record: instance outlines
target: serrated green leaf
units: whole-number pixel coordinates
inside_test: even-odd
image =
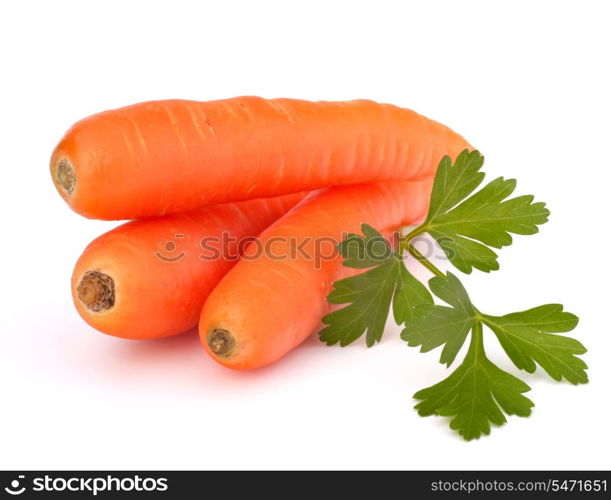
[[[338,344],[346,346],[366,333],[366,342],[369,347],[381,339],[392,302],[394,316],[399,323],[413,317],[416,304],[432,303],[432,299],[426,287],[421,283],[406,269],[401,256],[391,250],[388,243],[381,234],[370,226],[364,224],[362,228],[364,236],[349,234],[339,247],[347,266],[358,269],[369,267],[368,271],[334,282],[334,288],[327,298],[331,304],[349,304],[344,307],[332,312],[322,319],[327,326],[319,332],[320,339],[329,345]],[[375,245],[381,247],[376,250]],[[373,252],[375,257],[369,256]]]
[[[393,313],[396,324],[403,324],[415,317],[417,313],[417,307],[423,304],[433,304],[432,296],[424,285],[408,271],[404,264],[399,267],[399,275],[393,301]]]
[[[499,269],[498,258],[497,254],[487,246],[472,239],[466,237],[458,233],[452,232],[454,228],[447,226],[431,228],[428,231],[431,236],[437,240],[440,246],[452,264],[458,269],[466,274],[470,274],[474,268],[484,272],[489,272]]]
[[[366,342],[369,347],[381,339],[396,285],[396,275],[398,262],[394,259],[389,259],[383,263],[361,274],[334,283],[335,288],[328,297],[330,303],[345,303],[350,302],[349,306],[334,311],[323,318],[323,322],[329,325],[319,332],[320,339],[330,345],[338,343],[342,346],[348,345],[366,332]]]
[[[486,246],[480,243],[458,235],[430,229],[428,233],[435,238],[450,261],[455,267],[466,274],[471,274],[473,267],[484,272],[488,272],[499,269],[499,266],[496,253]]]
[[[432,292],[439,298],[448,304],[462,311],[468,315],[475,315],[475,310],[466,290],[458,278],[450,272],[447,272],[445,276],[435,276],[429,280],[429,286]]]
[[[407,342],[409,346],[421,346],[420,352],[427,352],[440,346],[444,345],[440,358],[440,362],[448,366],[452,364],[465,341],[469,332],[474,327],[476,313],[466,291],[456,276],[448,272],[446,277],[434,277],[429,280],[429,287],[434,294],[452,307],[429,304],[420,305],[416,308],[417,316],[406,323],[406,327],[401,334],[401,338]]]
[[[506,353],[517,367],[531,373],[535,372],[537,363],[554,379],[559,381],[563,378],[573,384],[586,383],[588,379],[586,372],[587,366],[585,362],[576,356],[586,352],[585,347],[578,341],[572,338],[554,334],[549,332],[564,332],[572,330],[578,324],[578,318],[573,314],[563,311],[563,306],[559,304],[548,304],[524,311],[500,316],[483,315],[483,320],[486,325],[493,330]]]
[[[536,233],[539,226],[547,221],[549,214],[544,203],[535,203],[530,195],[507,199],[513,193],[516,183],[513,179],[496,178],[474,194],[470,195],[482,182],[484,174],[479,170],[484,159],[475,151],[468,153],[464,150],[453,165],[446,156],[440,164],[435,180],[429,213],[423,225],[423,229],[436,239],[452,263],[461,271],[469,274],[474,268],[487,272],[498,269],[497,254],[488,247],[501,248],[512,243],[512,234],[528,235]]]
[[[449,366],[454,360],[465,341],[474,321],[473,316],[465,315],[463,311],[438,305],[423,305],[418,307],[417,312],[423,317],[417,317],[410,320],[401,334],[401,338],[407,342],[409,346],[421,346],[420,352],[427,352],[440,346],[444,346],[440,358],[440,362]]]
[[[496,248],[501,248],[512,243],[511,233],[526,235],[538,232],[537,226],[546,222],[549,215],[544,203],[533,203],[533,197],[529,195],[518,197],[504,201],[514,190],[516,184],[515,180],[499,177],[488,184],[482,189],[453,209],[436,217],[432,225],[437,231],[441,230],[445,233],[462,235]]]
[[[505,414],[528,417],[534,404],[522,394],[531,388],[519,379],[495,366],[486,356],[484,351],[481,330],[481,325],[476,325],[467,354],[462,364],[447,378],[432,386],[417,392],[413,398],[421,400],[415,407],[421,416],[435,415],[452,417],[450,427],[458,432],[466,440],[478,439],[481,435],[490,433],[490,424],[501,425],[506,422]]]
[[[393,253],[387,241],[382,234],[372,227],[366,224],[362,224],[361,228],[364,236],[352,233],[348,234],[344,240],[338,246],[340,253],[344,259],[342,263],[345,267],[360,269],[366,269],[377,265],[390,257]]]
[[[475,190],[480,185],[484,178],[484,174],[479,171],[483,165],[484,157],[477,151],[472,151],[464,150],[458,156],[453,165],[449,156],[444,156],[438,166],[434,184],[431,195],[431,203],[428,218],[433,220],[438,214],[449,210]]]

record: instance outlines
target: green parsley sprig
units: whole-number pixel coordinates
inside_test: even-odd
[[[468,275],[475,268],[485,272],[499,269],[498,256],[491,248],[499,249],[512,243],[512,234],[528,235],[538,232],[538,227],[547,221],[549,214],[544,203],[534,201],[531,195],[509,198],[516,186],[515,180],[495,179],[473,194],[484,180],[483,157],[476,151],[464,150],[453,163],[445,156],[439,164],[432,191],[430,208],[424,223],[401,237],[394,249],[378,231],[366,224],[362,224],[363,235],[350,234],[339,244],[344,266],[367,271],[335,282],[328,299],[330,303],[346,305],[324,317],[320,338],[329,345],[347,345],[365,334],[368,347],[380,341],[391,306],[395,322],[406,325],[400,338],[424,352],[441,347],[440,363],[450,366],[469,337],[469,345],[463,361],[448,378],[416,393],[413,398],[421,401],[414,407],[421,416],[436,415],[451,417],[450,426],[468,441],[490,433],[490,424],[501,425],[506,422],[505,414],[528,417],[534,404],[522,394],[531,388],[521,380],[496,366],[487,356],[484,347],[484,327],[492,332],[516,368],[532,373],[538,365],[557,381],[564,379],[573,384],[587,383],[586,364],[579,356],[587,351],[578,340],[556,334],[572,331],[579,319],[558,304],[547,304],[523,311],[497,316],[482,313],[475,307],[460,280],[452,272],[443,273],[414,246],[414,238],[426,233],[433,237],[455,267]],[[403,258],[406,251],[434,274],[427,287],[412,275],[405,266]],[[434,304],[433,295],[446,305]]]

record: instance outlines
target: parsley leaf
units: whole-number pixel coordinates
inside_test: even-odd
[[[381,234],[370,226],[363,224],[362,229],[364,236],[351,234],[338,246],[344,259],[343,265],[358,269],[371,268],[364,272],[335,282],[333,291],[328,295],[328,301],[333,304],[350,304],[345,307],[330,313],[322,319],[327,326],[318,333],[321,340],[329,345],[338,343],[342,346],[348,345],[366,332],[366,342],[369,347],[381,339],[392,302],[396,323],[402,323],[415,315],[414,308],[417,304],[432,303],[432,298],[426,287],[413,276],[405,267],[401,255],[393,251]]]
[[[472,193],[483,181],[485,174],[480,171],[485,158],[477,151],[464,150],[457,157],[453,166],[450,156],[445,155],[439,163],[431,195],[431,201],[427,219],[433,220],[441,214],[448,211],[453,207]]]
[[[533,201],[532,195],[509,198],[517,184],[511,179],[497,178],[475,192],[485,178],[481,170],[484,158],[477,152],[464,150],[453,165],[449,157],[442,158],[434,183],[429,212],[424,223],[399,239],[396,252],[378,231],[364,223],[361,234],[349,234],[339,246],[344,266],[364,271],[359,274],[336,282],[327,300],[333,304],[346,304],[343,308],[332,312],[323,318],[326,327],[321,330],[320,338],[329,345],[339,343],[343,347],[365,334],[368,347],[381,339],[391,306],[395,321],[405,325],[400,337],[410,346],[419,346],[422,353],[442,346],[440,362],[450,367],[470,335],[469,347],[461,364],[444,380],[415,394],[413,398],[421,400],[415,407],[421,416],[436,415],[451,417],[450,426],[468,441],[490,433],[491,424],[503,425],[507,415],[529,416],[534,403],[523,395],[531,388],[519,379],[498,367],[485,355],[483,337],[484,325],[492,330],[506,353],[517,367],[531,373],[540,365],[555,381],[565,379],[574,384],[587,383],[586,363],[577,356],[587,351],[578,340],[556,334],[574,329],[579,319],[558,304],[549,304],[501,316],[483,314],[475,306],[458,278],[450,272],[444,274],[411,243],[415,237],[426,232],[435,238],[455,267],[468,274],[475,268],[487,272],[499,268],[496,253],[491,249],[511,245],[513,234],[535,234],[550,214],[543,203]],[[428,282],[431,292],[446,305],[434,304],[431,293],[405,267],[402,257],[404,249],[434,275]]]
[[[466,440],[477,439],[483,434],[490,434],[490,423],[501,425],[507,422],[504,413],[510,415],[529,416],[534,403],[521,394],[530,390],[529,386],[517,378],[494,365],[487,357],[484,350],[481,328],[481,323],[476,323],[468,352],[462,364],[447,378],[432,386],[417,392],[413,398],[422,400],[414,407],[421,416],[437,415],[453,417],[450,423],[451,428],[458,431]]]
[[[409,346],[421,346],[420,352],[427,352],[444,344],[440,359],[440,362],[448,366],[453,362],[466,339],[475,322],[476,312],[466,291],[456,276],[448,272],[447,277],[434,277],[429,280],[429,287],[434,294],[452,307],[430,304],[419,305],[416,309],[418,316],[407,323],[400,337],[407,342]]]
[[[457,277],[448,272],[447,275],[435,276],[428,281],[432,292],[451,307],[424,303],[416,308],[417,315],[408,322],[400,337],[411,346],[421,346],[421,353],[444,345],[439,362],[451,365],[471,331],[470,347],[461,365],[444,381],[418,392],[414,397],[423,400],[415,407],[422,416],[435,414],[454,417],[450,425],[468,440],[490,432],[490,422],[499,425],[505,422],[504,413],[528,416],[533,403],[521,395],[530,388],[518,379],[494,365],[485,355],[483,341],[483,325],[488,326],[496,335],[505,351],[517,367],[533,373],[538,363],[555,380],[565,379],[574,384],[587,382],[586,365],[577,355],[586,351],[582,344],[576,340],[551,333],[571,331],[579,321],[575,315],[564,311],[560,304],[550,304],[502,316],[493,316],[480,313],[472,303],[465,289]]]
[[[531,195],[507,199],[514,191],[516,184],[515,180],[500,177],[492,181],[475,194],[467,198],[483,182],[484,174],[479,170],[483,164],[483,157],[477,152],[464,150],[457,158],[453,165],[447,156],[441,162],[434,182],[429,213],[419,231],[428,233],[436,239],[454,266],[466,273],[471,273],[473,268],[486,272],[499,268],[496,253],[488,247],[501,248],[512,243],[511,233],[526,235],[538,232],[538,226],[546,222],[549,215],[544,203],[538,202],[534,203]]]
[[[401,324],[413,319],[418,313],[418,306],[425,304],[432,304],[433,300],[427,288],[410,273],[401,260],[393,303],[393,310],[395,322]]]
[[[589,380],[585,371],[587,364],[575,355],[586,353],[586,349],[579,341],[565,336],[555,335],[549,332],[564,332],[572,330],[578,324],[578,318],[573,314],[563,311],[563,306],[559,304],[548,304],[524,311],[500,316],[483,315],[482,321],[493,330],[506,353],[517,367],[531,373],[535,372],[537,362],[553,379],[559,381],[563,378],[573,384],[585,383]]]
[[[343,258],[342,266],[358,269],[366,269],[380,264],[391,256],[393,252],[384,236],[368,224],[362,224],[361,229],[364,236],[352,233],[347,235],[345,239],[339,243],[339,251]]]

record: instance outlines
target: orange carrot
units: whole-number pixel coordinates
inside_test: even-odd
[[[291,99],[265,99],[254,97],[241,97],[232,99],[204,102],[177,100],[147,102],[97,114],[75,124],[65,135],[52,154],[51,171],[57,189],[73,210],[92,219],[126,219],[188,211],[207,204],[266,197],[332,186],[389,180],[415,180],[433,175],[437,160],[445,154],[455,155],[468,146],[464,139],[446,127],[409,110],[365,100],[341,102],[313,102]]]
[[[275,198],[212,206],[189,213],[134,221],[122,225],[97,238],[86,249],[76,264],[72,279],[72,294],[77,310],[87,323],[105,333],[123,338],[148,339],[178,334],[196,326],[205,299],[222,277],[236,263],[245,238],[254,237],[298,202],[305,195],[297,194]]]
[[[343,233],[360,232],[361,223],[367,223],[383,231],[389,231],[417,221],[426,214],[432,180],[416,182],[375,183],[366,185],[334,187],[312,195],[264,231],[258,239],[259,248],[267,247],[267,251],[255,259],[241,260],[221,281],[207,299],[200,318],[199,332],[203,346],[221,364],[234,369],[250,369],[267,365],[282,357],[316,330],[329,307],[326,297],[343,269],[340,256],[316,262],[317,249],[325,241],[327,246],[324,252],[341,241]],[[292,249],[301,244],[304,252],[296,254]],[[246,250],[247,256],[252,248],[252,244]]]

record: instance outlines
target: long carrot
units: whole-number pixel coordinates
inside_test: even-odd
[[[360,232],[360,223],[368,223],[381,230],[391,230],[416,221],[425,215],[431,186],[431,179],[418,182],[375,183],[366,185],[334,187],[312,195],[264,231],[258,239],[259,257],[240,261],[221,281],[207,299],[200,318],[199,332],[203,346],[221,364],[234,369],[252,369],[272,363],[298,345],[318,327],[329,306],[326,299],[334,280],[338,278],[341,267],[341,257],[316,260],[332,246],[340,241],[344,232]],[[293,252],[296,247],[301,247],[304,252]],[[260,248],[267,248],[267,252],[260,252]]]
[[[446,127],[409,110],[365,100],[341,102],[314,102],[291,99],[265,99],[254,97],[240,97],[232,99],[204,102],[177,100],[147,102],[97,114],[76,123],[65,135],[52,154],[51,173],[57,189],[74,211],[91,218],[108,219],[126,219],[187,211],[208,204],[267,197],[332,186],[389,180],[412,180],[431,176],[442,154],[456,155],[468,145],[464,139]]]
[[[295,194],[272,199],[263,199],[231,204],[216,205],[188,213],[134,221],[122,225],[97,238],[86,249],[76,264],[72,279],[72,294],[77,310],[87,323],[105,333],[123,338],[146,339],[174,335],[195,327],[205,299],[222,277],[235,263],[244,246],[244,239],[255,236],[298,202],[305,195]]]

